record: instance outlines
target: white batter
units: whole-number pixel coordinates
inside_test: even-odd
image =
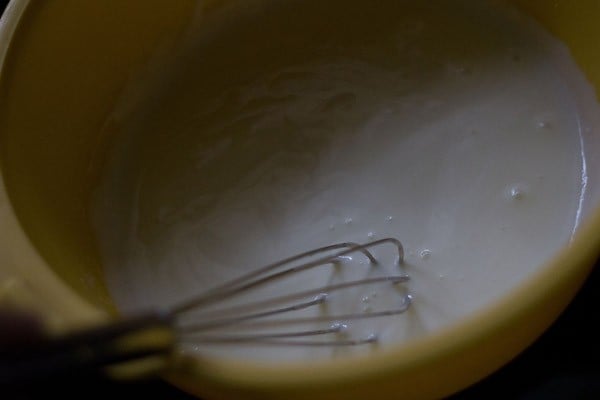
[[[353,351],[366,351],[437,331],[495,301],[541,268],[542,263],[568,242],[579,220],[586,176],[581,126],[588,123],[581,104],[594,111],[598,107],[566,49],[533,23],[502,6],[479,1],[413,2],[382,2],[377,9],[362,2],[347,5],[343,13],[334,13],[335,6],[293,1],[248,7],[242,15],[226,9],[222,29],[215,21],[193,31],[194,44],[159,83],[145,82],[154,96],[136,103],[132,94],[124,95],[122,108],[116,110],[109,124],[129,133],[115,141],[103,182],[94,200],[94,218],[110,291],[123,312],[174,304],[248,270],[305,250],[343,241],[365,242],[384,237],[400,238],[406,248],[406,266],[396,266],[391,246],[373,250],[383,265],[374,268],[356,255],[341,268],[327,269],[299,281],[280,283],[280,292],[380,274],[409,274],[412,280],[406,286],[415,299],[410,312],[400,316],[348,323],[348,337],[379,336],[378,345],[350,349],[256,346],[198,346],[203,354],[276,360],[337,356]],[[370,311],[397,306],[402,294],[388,286],[376,286],[332,297],[328,305],[302,314]],[[307,324],[294,330],[314,329],[318,324]],[[267,20],[280,22],[271,31]],[[365,25],[366,17],[379,22]]]

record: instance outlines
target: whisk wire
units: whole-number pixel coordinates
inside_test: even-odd
[[[200,313],[194,315],[203,322],[187,323],[178,322],[177,330],[183,341],[206,344],[250,343],[318,346],[322,345],[349,346],[374,342],[377,338],[371,337],[359,339],[339,338],[319,341],[289,340],[295,338],[340,333],[339,326],[346,326],[337,322],[328,328],[311,330],[284,332],[265,332],[257,334],[245,334],[231,335],[218,333],[206,334],[217,329],[234,325],[243,328],[269,327],[281,325],[294,325],[314,323],[327,323],[389,316],[404,313],[409,307],[413,298],[408,294],[403,295],[400,305],[392,308],[361,313],[353,313],[279,319],[266,319],[270,317],[277,316],[323,304],[331,293],[351,288],[384,283],[398,284],[409,280],[409,276],[405,274],[362,279],[323,286],[235,306],[213,310],[201,310],[206,306],[222,300],[231,298],[258,287],[292,275],[328,264],[340,264],[345,256],[357,252],[364,254],[373,266],[379,263],[367,249],[387,243],[394,245],[398,253],[398,264],[402,264],[404,255],[402,244],[395,238],[385,238],[361,245],[353,243],[341,243],[312,250],[269,265],[226,283],[203,295],[174,308],[174,313],[180,315],[193,310]],[[290,267],[278,272],[274,271],[287,265],[318,254],[337,249],[342,250],[306,263]],[[315,296],[309,300],[303,300],[310,296]]]
[[[240,295],[244,292],[288,275],[325,265],[338,262],[341,257],[357,252],[363,253],[373,265],[377,265],[377,259],[366,249],[387,243],[394,244],[398,252],[398,263],[403,264],[404,252],[401,242],[394,238],[385,238],[361,245],[349,242],[326,246],[293,256],[269,265],[241,276],[208,291],[206,293],[175,306],[169,310],[174,314],[179,314],[215,303],[229,297]],[[297,266],[260,278],[260,276],[296,261],[339,248],[347,249],[318,259],[314,261]]]
[[[400,275],[396,276],[388,276],[364,279],[325,286],[310,290],[302,291],[257,302],[240,306],[239,307],[216,311],[212,316],[220,314],[236,314],[236,316],[227,318],[216,319],[212,319],[208,322],[179,327],[179,331],[187,331],[208,329],[230,325],[253,319],[261,318],[300,309],[297,305],[255,313],[244,314],[250,310],[255,309],[263,309],[271,305],[287,302],[300,298],[316,295],[318,296],[314,300],[304,303],[302,308],[323,303],[326,299],[327,294],[353,287],[360,287],[372,284],[390,283],[395,284],[405,282],[409,280],[408,275]],[[373,312],[366,314],[355,314],[363,318],[379,316],[378,313]],[[396,312],[390,310],[380,315],[390,315]],[[342,319],[344,316],[339,317],[327,316],[327,319]],[[397,309],[402,313],[403,308]]]

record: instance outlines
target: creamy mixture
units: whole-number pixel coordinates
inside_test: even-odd
[[[584,110],[596,110],[595,98],[565,47],[533,22],[497,2],[460,1],[349,3],[338,13],[339,2],[256,2],[220,11],[213,17],[200,14],[187,42],[171,60],[125,94],[108,125],[126,133],[115,138],[101,185],[94,199],[94,219],[109,288],[118,307],[127,312],[176,304],[246,271],[305,250],[343,241],[364,242],[392,236],[402,241],[406,250],[405,265],[397,265],[392,245],[372,249],[381,265],[371,266],[362,255],[351,255],[340,264],[248,294],[241,302],[264,296],[365,277],[408,274],[412,280],[399,286],[375,285],[328,296],[327,304],[297,312],[301,316],[365,313],[397,307],[407,290],[415,299],[408,313],[384,318],[337,322],[349,325],[343,337],[357,339],[377,335],[377,344],[348,348],[247,345],[187,345],[187,349],[220,356],[279,360],[337,356],[386,346],[435,332],[485,307],[531,276],[562,246],[567,244],[578,223],[586,187],[585,156],[581,131],[593,124]],[[269,327],[266,331],[307,330],[330,326],[313,322],[293,326]],[[234,327],[222,330],[221,335],[262,330]],[[143,86],[144,95],[133,93]]]

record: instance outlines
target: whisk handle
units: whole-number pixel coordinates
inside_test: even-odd
[[[82,331],[56,338],[47,338],[23,345],[0,345],[0,387],[10,387],[30,385],[35,383],[79,376],[94,372],[104,367],[111,366],[134,360],[139,360],[158,356],[165,357],[172,351],[175,341],[172,326],[172,316],[166,313],[153,313],[112,323],[103,326]]]

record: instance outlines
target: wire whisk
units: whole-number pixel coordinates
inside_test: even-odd
[[[397,315],[406,312],[412,303],[412,296],[405,290],[398,290],[393,306],[362,312],[324,313],[323,308],[336,293],[369,286],[382,285],[397,286],[408,281],[410,277],[404,273],[392,274],[328,283],[314,287],[301,287],[293,281],[302,274],[328,267],[346,268],[345,258],[357,253],[373,266],[380,264],[370,251],[374,247],[386,245],[393,246],[398,266],[404,264],[404,251],[401,242],[394,238],[385,238],[364,244],[345,242],[322,247],[299,254],[254,270],[173,306],[84,331],[53,339],[45,340],[33,345],[0,348],[0,385],[29,382],[88,369],[96,369],[129,361],[153,357],[166,357],[179,347],[188,344],[208,346],[255,345],[286,346],[358,346],[376,342],[378,338],[376,332],[357,339],[346,334],[352,321]],[[270,294],[269,287],[277,286],[285,279],[292,283],[293,291],[255,300],[247,294],[259,289]],[[155,335],[153,340],[136,340],[150,332],[162,332],[163,336]]]
[[[214,310],[204,314],[194,315],[203,322],[182,324],[176,328],[181,340],[212,344],[249,343],[313,346],[350,346],[374,342],[378,339],[374,334],[361,339],[350,340],[341,335],[329,340],[292,340],[294,339],[342,333],[347,329],[347,322],[354,320],[381,317],[404,313],[411,304],[412,298],[410,294],[401,295],[397,306],[392,308],[372,311],[368,313],[352,313],[337,315],[323,315],[268,321],[268,325],[296,325],[312,323],[331,323],[330,327],[319,329],[242,335],[210,334],[210,331],[225,327],[238,326],[248,322],[291,313],[321,305],[327,302],[332,293],[358,287],[386,284],[396,285],[410,280],[407,274],[387,275],[348,281],[303,290],[230,308]],[[245,293],[262,286],[274,284],[283,278],[332,264],[344,267],[343,258],[353,253],[361,253],[372,266],[380,264],[368,249],[388,243],[394,246],[397,252],[397,264],[403,264],[404,252],[401,242],[393,238],[386,238],[361,245],[349,242],[326,246],[293,256],[253,271],[217,287],[195,298],[174,307],[167,312],[171,314],[181,316],[190,311],[196,312],[201,309]],[[290,266],[308,258],[334,251],[335,252],[301,264]]]

